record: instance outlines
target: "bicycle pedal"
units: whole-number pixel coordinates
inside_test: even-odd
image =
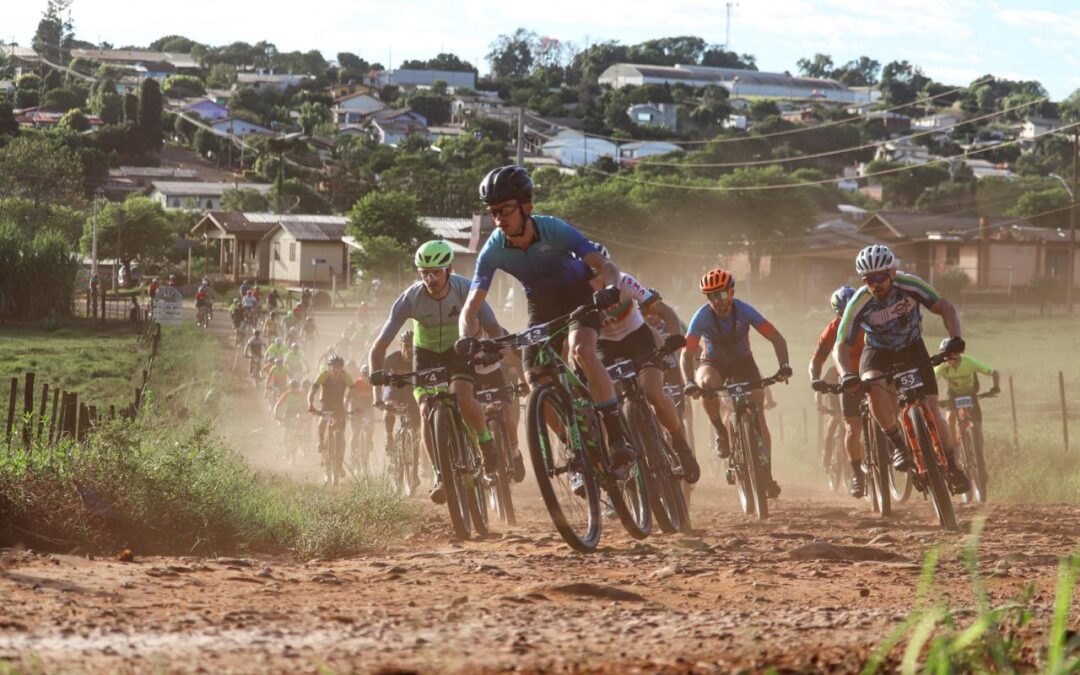
[[[730,485],[736,485],[736,473],[734,469],[730,467],[725,470],[725,476],[726,482]]]

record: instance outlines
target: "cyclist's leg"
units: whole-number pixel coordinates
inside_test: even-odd
[[[853,467],[862,463],[865,453],[861,431],[861,419],[859,407],[860,394],[855,393],[841,394],[840,408],[844,426],[844,444],[847,456]]]
[[[721,404],[721,398],[717,395],[702,396],[702,406],[714,429],[716,436],[716,451],[722,457],[727,457],[730,453],[730,441]],[[695,381],[703,388],[709,390],[722,390],[724,383],[724,379],[716,364],[710,361],[700,359],[695,375]]]
[[[618,467],[631,463],[635,458],[634,452],[624,437],[620,410],[613,383],[597,350],[599,330],[599,318],[597,312],[590,312],[578,322],[571,322],[568,339],[570,352],[575,362],[585,374],[590,394],[603,421],[607,434],[613,464]]]

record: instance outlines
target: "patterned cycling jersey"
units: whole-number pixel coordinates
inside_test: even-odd
[[[848,304],[841,320],[836,340],[852,346],[856,343],[859,326],[865,331],[867,343],[876,349],[899,351],[921,339],[921,318],[920,305],[930,309],[941,297],[932,286],[917,276],[904,272],[897,272],[890,294],[884,301],[878,301],[866,285],[859,288]]]
[[[659,300],[659,295],[654,291],[646,288],[632,276],[622,273],[616,286],[620,292],[620,302],[613,308],[603,313],[602,319],[600,339],[612,341],[621,341],[644,324],[644,319],[639,308],[648,306]]]
[[[448,281],[450,288],[449,293],[440,300],[433,299],[422,282],[417,282],[399,296],[392,308],[391,313],[380,333],[379,340],[390,343],[407,320],[412,319],[415,325],[413,344],[417,347],[439,353],[443,353],[452,348],[459,335],[458,319],[469,291],[469,279],[452,273]],[[482,328],[495,330],[494,334],[501,334],[501,330],[489,305],[485,302],[481,308],[478,316]]]
[[[590,276],[590,267],[583,261],[586,255],[597,252],[595,246],[576,229],[559,218],[538,215],[532,217],[536,231],[536,239],[525,249],[513,247],[500,229],[496,229],[490,236],[478,256],[471,288],[486,290],[490,288],[495,271],[501,268],[522,283],[527,297],[532,297],[542,293],[555,293],[585,282]]]
[[[687,333],[687,347],[692,348],[704,340],[704,358],[726,365],[752,354],[748,331],[753,327],[763,336],[768,337],[775,333],[775,328],[755,308],[735,298],[732,308],[727,317],[719,317],[709,304],[702,305],[691,319]]]
[[[992,374],[993,369],[976,358],[965,354],[960,356],[960,361],[955,367],[948,361],[936,366],[934,371],[937,378],[946,380],[949,396],[967,396],[975,393],[977,389],[977,374],[982,373],[988,375]]]

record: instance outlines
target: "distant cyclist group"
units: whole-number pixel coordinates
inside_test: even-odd
[[[570,546],[589,551],[598,543],[603,511],[617,516],[632,537],[648,536],[654,520],[663,531],[687,530],[691,524],[685,495],[702,474],[684,421],[691,399],[699,399],[715,434],[715,451],[746,512],[763,519],[782,489],[773,475],[772,438],[765,417],[766,387],[793,378],[787,342],[780,330],[752,305],[736,297],[736,278],[728,269],[709,269],[698,281],[704,301],[685,325],[658,291],[617,266],[609,251],[557,217],[533,214],[533,184],[525,168],[512,165],[492,170],[479,185],[480,198],[497,226],[479,252],[471,280],[454,272],[454,245],[444,240],[427,241],[413,255],[418,280],[401,293],[365,354],[357,354],[354,325],[309,368],[307,354],[316,334],[310,305],[305,302],[283,313],[278,300],[263,302],[257,288],[243,288],[228,309],[254,379],[263,386],[278,418],[298,424],[307,411],[320,415],[318,439],[328,483],[340,483],[352,469],[369,466],[371,411],[382,408],[387,441],[385,463],[402,491],[414,494],[425,471],[431,468],[431,500],[447,506],[457,535],[487,531],[489,510],[513,523],[510,484],[524,480],[526,459],[518,437],[521,396],[527,392],[524,425],[529,461],[553,523]],[[956,527],[949,494],[970,494],[973,479],[985,489],[977,373],[990,375],[998,392],[998,373],[966,354],[957,310],[927,282],[902,270],[889,246],[877,244],[859,251],[854,264],[863,286],[838,288],[829,301],[836,316],[825,328],[809,366],[811,386],[822,397],[838,396],[851,496],[875,495],[879,509],[887,513],[888,471],[910,474],[912,484],[931,498],[943,526]],[[524,289],[529,321],[523,331],[509,334],[485,299],[499,270],[516,279]],[[948,336],[932,356],[923,342],[921,310],[940,315]],[[751,328],[771,344],[778,363],[774,375],[763,377],[750,343]],[[353,436],[353,447],[364,446],[363,458],[345,461],[345,423],[353,415],[368,414]],[[950,413],[942,415],[937,379],[946,381]]]

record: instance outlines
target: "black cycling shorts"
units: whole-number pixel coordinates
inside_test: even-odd
[[[644,324],[619,341],[600,339],[597,345],[597,350],[604,364],[608,366],[621,359],[630,359],[638,366],[639,370],[648,367],[657,367],[655,355],[657,348],[653,332],[648,325]]]
[[[527,298],[528,310],[528,325],[533,326],[549,322],[572,312],[582,306],[592,303],[593,288],[586,280],[579,284],[559,291],[532,295]],[[599,311],[588,311],[579,318],[570,322],[567,328],[550,340],[550,346],[560,354],[570,331],[580,328],[590,328],[599,335],[600,331],[600,320]],[[533,367],[540,349],[538,345],[532,345],[525,349],[524,356],[526,367]]]
[[[418,371],[432,368],[443,367],[447,369],[449,380],[453,381],[459,379],[472,381],[475,376],[472,368],[468,365],[467,360],[463,358],[452,348],[444,352],[440,353],[414,346],[413,364],[414,370]]]
[[[725,383],[756,383],[762,379],[755,358],[751,354],[731,362],[723,363],[715,359],[699,358],[697,363],[714,366]]]
[[[857,391],[853,392],[842,392],[840,395],[841,413],[844,418],[855,418],[860,417],[860,402],[862,394]]]
[[[920,339],[910,345],[900,350],[894,351],[875,348],[869,344],[865,345],[860,359],[859,372],[860,376],[872,371],[886,372],[899,368],[918,368],[920,377],[923,381],[923,392],[929,396],[936,396],[939,392],[933,367],[930,361],[930,356],[923,341]]]

